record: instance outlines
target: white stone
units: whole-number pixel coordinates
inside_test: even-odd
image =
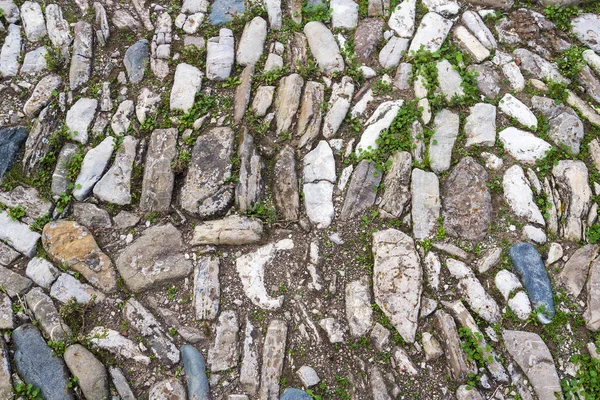
[[[267,34],[267,22],[262,18],[257,16],[246,24],[239,43],[237,53],[237,60],[238,64],[246,66],[256,64],[263,53],[264,44]]]
[[[511,272],[507,270],[501,269],[496,275],[494,281],[497,288],[503,296],[505,301],[508,301],[512,294],[514,295],[516,289],[523,288],[517,276]]]
[[[108,136],[99,145],[89,151],[84,157],[80,171],[75,182],[75,187],[73,191],[73,197],[80,201],[87,197],[92,188],[101,177],[107,166],[114,150],[115,140],[112,136]]]
[[[88,335],[89,340],[92,347],[102,349],[126,359],[131,359],[139,363],[146,365],[150,364],[150,358],[142,354],[135,342],[122,336],[116,331],[101,326],[97,326],[90,331]]]
[[[546,243],[547,239],[545,232],[542,229],[535,227],[531,225],[526,225],[523,229],[523,233],[525,237],[529,240],[539,244],[543,244]]]
[[[479,15],[475,12],[471,10],[467,10],[462,14],[461,21],[471,32],[479,41],[482,45],[486,47],[487,49],[492,50],[497,48],[497,43],[493,35]]]
[[[512,117],[516,119],[523,125],[533,130],[537,130],[538,123],[537,118],[529,108],[519,100],[513,96],[508,92],[500,101],[498,106],[503,112]]]
[[[396,32],[398,36],[405,38],[412,38],[415,28],[416,4],[416,0],[405,0],[397,5],[393,12],[392,12],[388,21],[388,26]]]
[[[549,266],[562,259],[564,253],[563,252],[563,248],[560,243],[554,242],[550,244],[546,261],[546,266]]]
[[[502,70],[504,75],[509,82],[511,89],[518,92],[523,90],[525,86],[525,80],[516,62],[512,61],[502,65]]]
[[[519,291],[515,296],[508,300],[508,305],[511,309],[517,316],[520,320],[527,321],[532,311],[531,305],[528,295],[523,291]]]
[[[202,74],[196,67],[183,63],[177,65],[175,73],[174,80],[170,96],[170,110],[180,110],[187,113],[192,106],[193,106],[197,92],[201,90]]]
[[[44,47],[38,47],[40,48],[27,52],[23,60],[23,64],[20,71],[21,74],[32,74],[37,73],[43,71],[47,68],[47,64],[46,57],[48,53],[47,49]]]
[[[344,336],[341,325],[333,318],[320,319],[319,324],[321,327],[327,334],[329,340],[332,344],[336,343],[340,343],[344,342]]]
[[[390,39],[382,49],[379,54],[379,62],[383,68],[389,69],[394,68],[398,65],[403,55],[408,47],[409,40],[405,38],[401,38],[395,36]]]
[[[362,279],[351,282],[347,284],[345,293],[346,313],[351,336],[356,337],[365,336],[371,328],[372,322],[371,292],[368,279]]]
[[[345,118],[350,107],[354,92],[355,87],[351,78],[347,76],[344,76],[340,83],[334,83],[332,86],[332,93],[328,103],[328,109],[324,119],[322,132],[324,137],[329,139],[335,135]]]
[[[32,42],[35,42],[45,37],[47,33],[44,18],[40,4],[36,2],[26,1],[21,7],[21,16],[25,33],[28,40]]]
[[[462,87],[462,79],[460,75],[446,59],[443,59],[436,64],[438,73],[439,89],[446,99],[450,100],[456,96],[464,96],[464,91]]]
[[[206,69],[206,75],[209,80],[215,80],[219,81],[227,79],[230,76],[234,61],[234,40],[233,33],[230,29],[222,28],[218,37],[210,38],[207,42]]]
[[[503,185],[504,195],[510,207],[517,216],[525,218],[531,222],[542,225],[545,225],[544,219],[540,211],[533,198],[533,193],[526,179],[523,169],[518,165],[514,165],[505,172],[503,179]]]
[[[429,148],[430,168],[435,172],[444,172],[450,168],[453,147],[459,132],[460,119],[458,115],[446,109],[444,109],[435,116],[434,125],[434,134],[431,136]]]
[[[40,237],[39,233],[31,231],[27,225],[18,221],[12,219],[7,212],[2,210],[0,213],[0,240],[7,244],[19,252],[30,258],[33,257],[36,252],[36,246],[37,242]]]
[[[304,32],[308,41],[309,47],[321,70],[327,74],[344,70],[345,65],[338,46],[332,33],[323,23],[316,21],[311,21],[304,26]]]
[[[582,55],[587,64],[599,75],[600,75],[600,55],[596,54],[593,50],[588,49],[584,51],[583,51]]]
[[[5,77],[9,77],[17,75],[19,68],[19,62],[18,60],[20,55],[22,43],[20,29],[19,25],[10,24],[8,28],[8,35],[4,38],[4,43],[0,52],[0,76]]]
[[[89,303],[93,301],[97,303],[104,301],[105,295],[91,286],[80,282],[72,276],[62,272],[53,284],[50,290],[50,296],[62,303],[68,302],[71,298],[75,298],[78,303],[83,304]]]
[[[411,185],[412,208],[411,213],[413,225],[413,235],[417,241],[433,236],[436,223],[440,215],[441,205],[439,183],[438,177],[433,172],[426,172],[415,167],[412,172]]]
[[[496,107],[493,105],[485,103],[478,103],[470,108],[470,113],[466,120],[464,128],[466,139],[466,146],[478,145],[493,146],[495,145],[496,137]]]
[[[449,17],[454,15],[458,13],[460,6],[456,1],[452,0],[422,0],[424,6],[429,10],[440,14],[444,16]]]
[[[537,160],[545,157],[547,151],[551,149],[551,145],[542,139],[532,134],[510,126],[499,133],[499,137],[503,144],[506,151],[520,162],[532,164]]]
[[[486,59],[490,56],[490,51],[472,34],[464,26],[460,25],[455,28],[453,36],[458,43],[459,47],[467,52],[473,59],[476,63],[480,63]]]
[[[87,98],[81,98],[67,111],[66,118],[66,125],[70,132],[71,137],[73,140],[82,144],[86,144],[88,139],[88,129],[95,116],[99,100]]]
[[[330,4],[331,14],[331,21],[333,29],[337,28],[354,29],[358,23],[358,4],[351,0],[331,0]]]
[[[25,273],[30,279],[38,285],[46,289],[50,288],[52,284],[60,274],[60,271],[51,263],[47,260],[43,258],[36,257],[31,259],[27,266]]]
[[[320,381],[320,380],[315,370],[311,366],[304,365],[296,372],[300,380],[305,387],[311,387],[317,385]]]
[[[121,136],[127,132],[131,122],[130,117],[133,113],[135,109],[134,104],[132,100],[126,100],[120,103],[115,113],[111,119],[111,127],[113,132],[117,135]]]
[[[94,187],[93,192],[95,197],[105,202],[121,205],[125,205],[131,203],[131,177],[134,160],[135,159],[138,140],[131,136],[125,136],[117,151],[114,163]]]
[[[264,2],[266,10],[268,14],[270,28],[273,30],[279,30],[282,26],[282,17],[281,0],[265,0]]]

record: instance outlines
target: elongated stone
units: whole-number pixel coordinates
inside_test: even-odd
[[[552,168],[552,173],[556,181],[556,185],[562,202],[562,211],[565,224],[558,227],[562,237],[568,240],[580,241],[584,236],[585,226],[584,222],[589,210],[592,194],[588,179],[588,172],[586,164],[582,161],[561,160]]]
[[[94,186],[102,176],[110,160],[114,150],[115,140],[113,136],[108,136],[97,146],[86,153],[86,154],[81,165],[81,169],[75,182],[75,188],[73,191],[73,197],[80,201],[86,198],[92,190]]]
[[[345,293],[346,307],[346,316],[348,320],[351,336],[356,337],[365,336],[371,328],[373,323],[372,318],[372,312],[370,288],[368,279],[364,278],[349,283],[346,287]]]
[[[368,153],[377,149],[378,145],[377,141],[384,130],[388,129],[405,101],[401,100],[397,100],[395,101],[389,101],[381,103],[370,118],[366,122],[366,127],[361,136],[359,143],[357,144],[355,153],[358,157],[364,152]]]
[[[377,170],[374,162],[369,162],[363,159],[355,169],[350,182],[340,216],[341,220],[346,220],[360,216],[374,204],[376,197],[378,187],[381,181],[381,171]]]
[[[323,121],[323,127],[322,132],[324,137],[329,139],[336,134],[346,116],[352,100],[354,92],[354,85],[352,79],[345,75],[340,82],[332,84],[332,93],[328,103],[328,109]]]
[[[284,220],[297,220],[299,216],[299,189],[298,178],[296,168],[296,159],[294,150],[291,146],[286,145],[277,156],[274,169],[275,173],[275,180],[274,189],[275,201],[279,217]]]
[[[431,52],[435,52],[440,49],[448,34],[452,26],[452,21],[445,18],[434,12],[428,12],[422,19],[409,48],[409,53],[416,52],[423,46],[424,50]]]
[[[252,396],[257,392],[260,383],[259,378],[259,354],[260,356],[258,339],[260,333],[252,323],[249,318],[246,318],[246,323],[244,335],[243,354],[242,363],[240,369],[240,383],[244,391]]]
[[[3,338],[0,338],[0,398],[8,400],[14,400],[14,395],[12,383],[10,366],[10,362],[8,354],[8,347],[5,342]]]
[[[103,201],[114,204],[125,205],[131,203],[131,178],[138,140],[131,136],[126,136],[117,151],[114,163],[94,187],[93,192],[96,197]]]
[[[600,329],[600,258],[596,258],[590,267],[588,277],[586,289],[587,289],[587,307],[583,313],[583,317],[585,320],[587,329],[593,332],[598,332]]]
[[[139,363],[146,365],[150,364],[150,358],[144,355],[139,349],[136,343],[125,337],[120,334],[117,331],[100,326],[98,326],[89,331],[88,338],[92,348],[95,348],[105,350],[117,356],[119,356],[125,359],[131,359]]]
[[[304,26],[304,32],[308,41],[309,47],[321,70],[328,75],[334,72],[339,72],[343,71],[345,67],[344,60],[340,53],[340,51],[331,31],[321,22],[317,21],[311,21]]]
[[[453,318],[449,314],[442,310],[437,310],[434,315],[434,322],[438,334],[445,345],[443,347],[445,355],[449,365],[451,374],[454,379],[460,381],[467,377],[471,373],[475,373],[476,369],[474,362],[469,361],[462,348],[456,325]]]
[[[288,132],[290,130],[294,117],[299,106],[304,80],[299,74],[292,74],[281,79],[279,85],[274,105],[276,110],[276,133]]]
[[[195,268],[194,279],[194,303],[197,320],[212,320],[216,319],[219,310],[220,296],[219,271],[219,258],[203,257],[198,262]]]
[[[100,400],[109,398],[110,394],[107,371],[102,363],[88,350],[80,344],[74,344],[66,348],[64,355],[65,361],[70,371],[77,379],[77,383],[84,395],[86,399],[96,399]]]
[[[261,385],[258,398],[265,400],[278,400],[280,391],[279,384],[283,368],[287,336],[287,324],[281,320],[274,319],[269,324],[265,338],[263,349],[263,358],[261,376]]]
[[[72,333],[68,325],[62,321],[54,304],[49,296],[45,294],[41,288],[34,288],[27,293],[25,297],[28,307],[32,310],[36,320],[38,322],[41,329],[48,338],[53,341],[67,341],[70,337]]]
[[[458,115],[446,109],[444,109],[435,116],[434,125],[434,133],[430,138],[429,152],[430,162],[432,171],[440,173],[449,169],[451,163],[452,151],[459,132],[459,127],[460,123]]]
[[[174,182],[174,173],[171,165],[177,154],[177,144],[178,130],[174,128],[169,129],[158,129],[152,132],[149,144],[146,158],[140,203],[140,209],[147,212],[152,211],[163,212],[169,209],[171,201]]]
[[[39,233],[31,231],[27,225],[12,219],[6,211],[0,211],[0,239],[12,247],[16,250],[30,258],[34,256],[37,242],[40,237]]]
[[[440,198],[439,180],[435,174],[431,172],[426,172],[415,167],[412,172],[411,183],[411,187],[412,207],[411,211],[413,226],[413,235],[416,240],[422,240],[433,235],[437,219],[439,218],[442,205]]]
[[[301,106],[297,124],[298,147],[310,146],[320,133],[322,117],[322,105],[324,98],[324,85],[310,80],[305,87],[301,102]]]
[[[200,352],[190,345],[183,345],[181,351],[184,368],[186,375],[189,400],[210,400],[210,388],[208,379],[206,373],[206,364]]]
[[[214,345],[209,349],[208,356],[208,361],[211,372],[216,372],[225,371],[232,368],[237,367],[239,355],[237,343],[239,327],[236,313],[230,310],[226,310],[221,313],[218,320],[217,325]]]
[[[410,192],[410,185],[412,162],[411,154],[407,152],[395,152],[390,158],[391,164],[383,180],[384,191],[381,202],[379,204],[381,215],[384,218],[400,218],[406,209],[411,197]]]
[[[0,51],[0,76],[7,77],[16,76],[19,70],[20,65],[19,62],[19,57],[21,50],[22,42],[20,26],[11,23],[8,28],[8,34],[5,39],[2,47]]]
[[[238,151],[238,157],[240,161],[239,181],[235,191],[235,203],[240,212],[244,212],[250,209],[262,200],[264,195],[264,190],[263,173],[264,165],[254,143],[254,138],[245,131],[242,142],[239,146]]]
[[[91,24],[83,21],[79,21],[74,26],[73,56],[72,56],[69,74],[70,90],[76,90],[89,80],[91,72],[91,68],[93,53],[93,32]]]

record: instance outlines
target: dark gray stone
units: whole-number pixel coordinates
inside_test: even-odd
[[[487,62],[477,65],[472,65],[468,67],[468,71],[475,71],[477,74],[477,85],[479,90],[488,98],[493,99],[497,96],[500,91],[502,82],[502,78],[494,66],[491,62]]]
[[[15,365],[19,375],[26,384],[30,384],[34,387],[40,389],[40,395],[46,400],[69,400],[74,398],[68,386],[69,375],[65,365],[61,357],[55,356],[52,349],[48,347],[37,328],[29,324],[25,324],[14,330],[11,337],[15,347],[15,353],[14,357]]]
[[[128,77],[131,83],[138,83],[142,81],[147,66],[149,61],[149,54],[150,52],[148,40],[143,39],[128,48],[125,54],[124,62]]]
[[[544,310],[538,314],[538,319],[543,323],[549,323],[554,316],[555,312],[553,301],[552,290],[550,281],[542,259],[540,255],[534,246],[528,243],[520,243],[512,246],[508,252],[512,260],[514,268],[519,275],[532,303],[533,308],[536,309],[543,306]]]
[[[280,400],[310,400],[313,398],[312,397],[302,390],[294,388],[288,388],[284,391],[283,395],[280,398]]]
[[[0,179],[9,171],[20,148],[25,141],[28,135],[25,127],[20,126],[18,127],[13,127],[0,129]]]
[[[367,63],[371,56],[376,50],[383,35],[383,29],[385,24],[383,20],[374,18],[361,20],[355,32],[355,53],[360,62]]]
[[[358,165],[352,176],[341,213],[341,219],[345,220],[359,216],[374,204],[378,187],[381,181],[382,175],[381,171],[377,170],[374,162],[369,162],[363,159]]]
[[[223,24],[227,22],[231,22],[236,14],[240,14],[245,11],[244,0],[216,0],[210,7],[209,22],[213,25],[219,25]]]
[[[181,349],[181,353],[183,361],[184,369],[187,379],[187,383],[189,400],[210,400],[210,392],[208,379],[206,375],[206,364],[204,359],[200,353],[191,345],[184,345]]]

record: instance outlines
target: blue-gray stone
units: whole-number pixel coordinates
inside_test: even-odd
[[[213,25],[220,25],[232,21],[234,16],[238,14],[241,14],[245,11],[244,0],[217,0],[210,6],[209,22]]]
[[[149,61],[149,45],[148,40],[143,39],[128,48],[125,54],[124,62],[128,77],[131,83],[137,83],[141,82],[144,76],[144,73]]]
[[[187,377],[188,389],[188,396],[189,400],[210,400],[210,392],[208,379],[206,375],[206,364],[203,357],[200,352],[197,351],[196,348],[190,345],[184,345],[181,349],[181,353],[183,361],[184,370]]]
[[[20,127],[12,127],[0,129],[0,180],[11,167],[16,156],[21,146],[25,141],[28,135],[27,131],[24,127],[18,126]]]
[[[282,396],[281,394],[280,400],[311,400],[311,396],[309,395],[304,391],[299,389],[293,388],[287,388],[284,392]]]
[[[510,247],[509,254],[513,263],[513,267],[520,276],[523,284],[529,296],[531,302],[534,309],[543,308],[543,312],[538,313],[538,319],[545,324],[549,323],[554,316],[555,312],[553,301],[553,297],[551,284],[541,256],[533,245],[529,243],[520,243]]]
[[[47,346],[38,329],[30,324],[25,324],[14,330],[11,337],[15,347],[15,353],[14,357],[15,365],[19,375],[26,384],[30,384],[34,387],[40,389],[40,394],[43,399],[48,400],[72,400],[73,396],[68,386],[69,375],[62,358],[54,354],[53,350]]]

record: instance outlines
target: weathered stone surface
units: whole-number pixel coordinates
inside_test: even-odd
[[[110,394],[108,376],[107,372],[103,364],[88,350],[80,344],[74,344],[66,348],[64,355],[65,362],[71,372],[77,379],[77,383],[86,399],[91,400],[100,400],[108,398]]]
[[[440,173],[449,169],[451,162],[452,150],[459,132],[459,127],[460,123],[458,115],[446,109],[444,109],[435,116],[434,125],[434,133],[430,138],[429,152],[430,162],[432,171]]]
[[[336,179],[335,172],[335,161],[332,150],[326,141],[322,140],[312,151],[305,156],[304,161],[304,184],[303,188],[306,213],[311,222],[319,229],[327,228],[331,223],[334,216],[333,195],[333,185]]]
[[[259,220],[237,215],[231,215],[220,220],[206,221],[196,226],[194,230],[194,234],[190,243],[193,245],[213,244],[224,245],[238,245],[254,243],[260,241],[263,231],[263,223]]]
[[[237,52],[237,63],[244,66],[257,64],[256,63],[263,53],[263,49],[267,34],[267,22],[262,18],[257,16],[247,23],[241,37]]]
[[[149,142],[144,171],[140,204],[141,211],[152,211],[163,212],[168,210],[170,206],[174,182],[174,173],[171,165],[177,154],[177,144],[178,130],[174,128],[169,129],[158,129],[153,132]]]
[[[208,379],[206,375],[206,364],[200,352],[190,345],[187,344],[181,347],[181,351],[185,373],[187,378],[187,387],[190,400],[201,400],[210,399],[210,388]]]
[[[540,399],[546,399],[556,398],[555,396],[561,397],[561,388],[559,379],[552,356],[548,348],[539,335],[531,332],[504,330],[502,335],[509,353],[526,375],[534,388],[536,393]]]
[[[445,18],[434,12],[428,12],[422,19],[409,48],[409,53],[416,52],[422,47],[427,51],[434,52],[440,49],[448,34],[452,26],[452,21]]]
[[[48,215],[52,208],[52,202],[44,200],[40,197],[38,190],[32,187],[18,186],[8,192],[0,191],[0,203],[7,207],[14,208],[19,206],[24,208],[25,216],[33,220]],[[27,218],[25,218],[25,222],[29,222]]]
[[[468,10],[463,13],[461,17],[461,21],[478,40],[484,46],[489,50],[493,50],[497,47],[497,43],[494,36],[491,32],[487,27],[477,12],[470,10]]]
[[[121,252],[116,261],[117,268],[127,287],[134,292],[140,292],[176,279],[186,277],[192,270],[192,262],[184,257],[184,245],[181,233],[171,224],[149,228],[136,240]]]
[[[375,52],[382,37],[385,24],[383,20],[376,18],[369,18],[361,20],[355,32],[355,53],[358,59],[363,63],[368,63],[372,54]]]
[[[330,2],[331,18],[331,22],[334,29],[338,28],[353,29],[357,27],[359,16],[358,4],[351,0],[333,0]]]
[[[60,49],[62,56],[66,58],[69,53],[69,47],[72,41],[69,25],[67,21],[63,17],[61,8],[56,4],[47,4],[45,10],[48,36],[53,46]]]
[[[413,225],[413,236],[418,240],[422,240],[429,237],[434,234],[434,229],[442,207],[440,196],[439,181],[436,175],[431,172],[426,172],[415,167],[412,172],[411,181],[411,186],[412,208],[411,213]]]
[[[35,174],[39,169],[43,160],[48,154],[50,150],[50,137],[57,127],[60,120],[58,117],[58,110],[51,107],[45,107],[40,113],[38,117],[32,123],[30,132],[25,143],[25,148],[22,161],[23,169],[24,174],[29,177]]]
[[[444,193],[443,200],[443,209],[444,227],[449,235],[474,241],[479,241],[485,238],[492,219],[492,200],[487,186],[488,172],[471,157],[465,157],[454,167],[444,182],[443,189]]]
[[[588,277],[586,289],[587,289],[587,307],[583,313],[583,317],[585,320],[587,329],[593,332],[596,332],[600,330],[600,258],[597,258],[590,267]]]
[[[286,145],[277,156],[274,170],[275,174],[274,190],[275,194],[275,201],[277,208],[278,216],[284,220],[297,220],[299,216],[299,187],[296,169],[296,162],[295,153],[292,147]]]
[[[234,122],[238,123],[241,122],[245,115],[250,99],[252,88],[252,81],[254,73],[254,65],[252,64],[245,67],[240,76],[240,83],[236,89],[235,93],[233,109]]]
[[[0,329],[5,330],[10,330],[14,329],[14,323],[13,319],[14,317],[14,313],[12,307],[12,302],[8,294],[0,293]],[[2,376],[0,369],[0,376]],[[0,347],[2,344],[0,342]],[[0,382],[2,379],[0,378]]]
[[[508,92],[500,101],[498,106],[500,109],[502,111],[511,117],[515,118],[518,122],[527,127],[533,130],[536,130],[538,125],[537,118],[526,105],[510,94]]]
[[[80,282],[72,276],[66,273],[61,273],[52,286],[50,290],[50,296],[62,303],[68,302],[71,298],[75,298],[76,301],[81,304],[98,303],[105,300],[105,295],[100,291],[95,289],[91,286]]]
[[[110,122],[111,128],[114,134],[118,136],[124,135],[128,130],[131,122],[130,118],[133,113],[135,109],[134,104],[132,100],[126,100],[121,102],[112,117]]]
[[[332,86],[332,93],[328,103],[328,109],[323,121],[323,126],[322,133],[324,137],[329,139],[335,135],[346,116],[351,103],[354,92],[354,85],[350,77],[344,76],[340,83],[334,83]]]
[[[570,80],[561,75],[555,63],[551,63],[540,56],[526,49],[519,48],[513,51],[514,57],[520,60],[520,67],[527,72],[539,79],[546,79],[561,83],[570,83]]]
[[[281,79],[277,91],[277,93],[274,105],[276,112],[276,133],[289,132],[292,125],[293,119],[299,106],[301,97],[302,89],[304,82],[303,78],[298,74],[291,74]]]
[[[240,212],[244,212],[250,209],[256,204],[262,201],[264,192],[264,185],[262,176],[264,165],[258,152],[254,144],[254,138],[246,132],[244,132],[243,139],[238,150],[238,158],[240,162],[239,181],[236,188],[235,195],[236,206]]]
[[[328,339],[331,344],[340,343],[344,342],[344,333],[341,324],[333,318],[324,318],[319,321],[319,326],[324,330],[327,335]]]
[[[31,231],[27,225],[12,219],[6,211],[2,210],[0,213],[0,240],[1,240],[19,252],[31,258],[35,255],[37,242],[40,237],[39,233]]]
[[[362,214],[374,204],[377,192],[377,188],[381,181],[381,171],[377,170],[374,162],[370,162],[363,160],[357,166],[352,175],[340,216],[341,220],[345,220],[358,217]]]
[[[412,343],[415,339],[422,288],[422,271],[418,254],[415,249],[413,239],[402,232],[394,229],[388,229],[373,234],[373,253],[374,257],[373,288],[376,302],[406,342]]]
[[[244,12],[245,8],[244,1],[238,0],[219,0],[211,4],[210,7],[209,20],[212,25],[219,25],[228,22],[232,21],[235,16]]]
[[[106,292],[116,290],[116,275],[110,258],[100,250],[91,233],[84,227],[72,221],[58,221],[46,224],[42,233],[42,243],[46,251],[53,261],[67,266],[82,275],[92,285]]]
[[[53,92],[59,88],[62,84],[62,79],[60,76],[53,74],[49,74],[40,80],[37,84],[29,99],[26,102],[23,108],[25,115],[31,118],[36,116],[49,102],[53,95]],[[9,127],[4,129],[10,129]]]
[[[33,313],[37,322],[39,323],[39,327],[48,338],[53,341],[67,341],[72,334],[71,329],[62,321],[54,304],[49,296],[45,294],[41,288],[34,288],[25,295],[25,299],[29,308]]]
[[[556,186],[562,202],[561,208],[564,225],[559,226],[559,232],[564,239],[578,241],[584,237],[585,231],[585,222],[589,208],[592,194],[588,180],[588,172],[587,167],[583,161],[561,160],[553,167],[552,172],[556,182]]]
[[[80,201],[87,197],[96,183],[101,177],[109,163],[114,149],[115,140],[113,136],[108,136],[96,147],[87,152],[82,162],[80,171],[75,182],[75,188],[73,191],[73,197]]]
[[[209,349],[208,356],[208,362],[211,372],[216,372],[225,371],[237,366],[239,356],[237,343],[239,327],[236,312],[229,310],[225,310],[220,315],[217,323],[214,346]]]
[[[468,29],[461,25],[460,25],[455,28],[453,33],[453,37],[457,42],[458,46],[466,53],[471,56],[476,63],[480,63],[486,59],[490,56],[490,52]]]
[[[197,320],[212,320],[216,319],[219,310],[220,296],[219,271],[219,258],[207,257],[203,257],[198,262],[195,268],[194,279],[194,304]]]
[[[356,337],[365,336],[371,328],[373,323],[372,318],[371,295],[369,281],[365,278],[347,283],[345,291],[346,313],[351,336]]]
[[[466,120],[464,128],[465,134],[467,138],[466,146],[477,145],[494,146],[496,139],[496,108],[493,104],[478,103],[470,108],[470,113]]]
[[[510,207],[517,216],[526,218],[531,222],[543,225],[545,224],[544,219],[538,207],[533,198],[533,193],[529,185],[522,168],[518,165],[514,165],[505,172],[503,179],[503,185],[504,195]]]
[[[279,251],[293,249],[295,243],[290,239],[284,239],[277,242],[268,244],[257,249],[256,251],[248,253],[236,259],[236,269],[240,278],[244,292],[253,304],[263,309],[271,310],[275,310],[281,307],[284,299],[283,294],[275,298],[269,295],[266,289],[264,280],[265,272],[265,268],[274,258]]]
[[[454,98],[464,96],[464,91],[462,87],[462,77],[446,59],[442,59],[441,61],[437,62],[436,67],[438,72],[439,90],[435,91],[441,93],[448,101]]]
[[[4,42],[0,51],[0,75],[3,77],[17,76],[20,66],[19,59],[22,43],[20,26],[12,24],[8,25],[8,34],[4,40]]]
[[[7,294],[11,297],[15,297],[18,295],[22,295],[29,290],[32,285],[32,283],[29,279],[24,277],[17,273],[4,267],[0,266],[0,286],[2,286]]]
[[[400,38],[393,36],[386,44],[382,49],[379,54],[379,61],[380,65],[384,68],[392,68],[396,67],[399,63],[403,55],[406,51],[409,43],[409,39],[404,38]]]
[[[487,98],[494,99],[499,93],[501,88],[502,78],[492,63],[488,61],[478,65],[472,65],[468,67],[467,71],[474,71],[478,74],[477,81],[477,87]]]
[[[15,4],[13,0],[0,0],[0,8],[2,8],[4,12],[4,17],[8,23],[13,23],[13,24],[18,22],[20,18],[20,12],[19,7]]]
[[[324,85],[321,83],[310,81],[306,84],[301,101],[302,105],[298,116],[296,137],[299,137],[298,142],[298,147],[310,147],[319,134],[321,129],[322,112],[324,97]]]
[[[222,81],[226,79],[230,76],[234,61],[235,54],[233,33],[230,29],[222,28],[219,33],[219,36],[208,39],[207,43],[206,64],[206,77],[210,80]]]
[[[259,385],[259,331],[254,327],[249,318],[246,318],[246,323],[244,335],[243,354],[240,370],[240,378],[239,378],[241,386],[245,392],[253,395],[257,392]]]
[[[10,362],[8,354],[8,348],[4,340],[5,339],[0,338],[0,394],[1,398],[8,400],[14,400],[14,395],[12,383],[10,366]]]
[[[136,84],[142,81],[144,77],[144,74],[149,62],[149,57],[150,49],[148,40],[142,39],[131,46],[126,50],[124,58],[124,63],[128,78],[131,83]]]
[[[533,164],[535,161],[544,157],[546,153],[552,146],[542,139],[532,134],[510,126],[499,133],[499,138],[504,145],[506,151],[512,156],[519,161],[525,163]]]
[[[158,382],[151,387],[149,393],[149,399],[158,400],[186,400],[186,393],[185,388],[177,378],[169,378]]]
[[[395,152],[390,158],[391,164],[383,180],[384,191],[381,202],[379,204],[381,216],[384,218],[400,218],[406,209],[411,197],[410,192],[411,168],[412,158],[409,152]]]
[[[252,104],[252,110],[256,115],[258,117],[264,117],[272,104],[275,91],[275,86],[260,86],[256,91]]]
[[[94,187],[93,192],[96,197],[101,200],[112,204],[125,205],[131,203],[131,177],[134,159],[135,159],[138,140],[131,136],[126,136],[117,151],[114,163],[111,167]]]
[[[195,67],[185,63],[181,63],[177,65],[170,97],[170,110],[180,110],[187,113],[194,103],[196,95],[201,90],[202,77],[202,73]]]
[[[144,355],[133,341],[122,336],[117,331],[100,326],[98,326],[89,331],[88,338],[92,348],[95,348],[105,350],[124,359],[131,359],[139,363],[146,365],[150,364],[150,358]]]
[[[316,21],[311,21],[304,26],[304,30],[311,52],[315,58],[321,70],[328,75],[334,72],[340,72],[344,70],[345,65],[338,46],[331,32],[322,22]]]
[[[305,387],[310,387],[314,386],[320,382],[320,378],[318,376],[316,371],[310,366],[305,365],[300,367],[296,373],[299,378]]]
[[[51,191],[54,196],[60,196],[67,193],[69,186],[72,182],[69,178],[68,169],[68,165],[73,156],[77,153],[78,147],[72,143],[67,143],[62,148],[58,156],[56,166],[52,176],[52,180]]]
[[[416,0],[406,0],[399,4],[398,4],[391,14],[387,25],[397,33],[401,37],[408,38],[412,38],[415,28],[416,6]]]
[[[93,55],[93,32],[91,24],[83,21],[79,21],[74,26],[73,56],[72,56],[69,74],[70,90],[76,90],[89,80],[91,72],[91,67]]]
[[[276,400],[279,395],[279,383],[283,368],[285,353],[287,333],[287,324],[281,320],[275,319],[270,322],[265,338],[263,350],[263,358],[261,376],[261,385],[258,398],[272,400]]]
[[[21,18],[23,23],[23,27],[28,40],[32,42],[35,42],[45,37],[47,33],[42,9],[39,3],[27,1],[21,5]]]
[[[557,278],[558,282],[566,288],[568,293],[577,298],[581,293],[586,282],[591,263],[598,256],[599,250],[598,245],[593,244],[589,244],[576,250],[563,267]]]
[[[526,243],[519,243],[510,248],[509,253],[515,270],[519,275],[528,294],[534,309],[541,309],[538,318],[542,323],[549,323],[553,317],[555,312],[553,301],[552,289],[548,275],[541,257],[533,245]]]
[[[68,373],[62,358],[54,356],[53,350],[48,347],[44,341],[40,333],[33,325],[25,324],[14,330],[11,336],[11,340],[14,344],[15,348],[14,360],[17,371],[26,384],[30,384],[34,387],[40,389],[39,393],[44,399],[51,400],[71,400],[74,398],[71,391],[68,386]]]
[[[31,260],[28,264],[26,270],[26,275],[33,281],[38,285],[44,288],[49,289],[53,282],[59,275],[59,270],[51,263],[47,260],[43,258],[36,257]]]
[[[378,149],[377,140],[380,136],[381,132],[389,128],[390,126],[404,102],[403,100],[397,100],[395,101],[387,101],[380,104],[372,115],[365,124],[366,127],[362,134],[359,142],[356,147],[355,153],[358,157],[364,152],[369,152]]]
[[[88,130],[95,116],[95,114],[98,104],[98,100],[87,98],[81,98],[70,108],[66,115],[66,125],[70,132],[71,137],[73,140],[82,144],[86,144],[88,139]]]
[[[596,52],[600,52],[600,18],[597,14],[587,13],[579,15],[571,21],[572,31],[580,41]]]
[[[462,348],[456,325],[453,318],[449,314],[442,310],[437,310],[434,315],[434,323],[438,333],[444,344],[443,348],[452,376],[456,380],[462,380],[477,369],[472,361],[469,361]]]

